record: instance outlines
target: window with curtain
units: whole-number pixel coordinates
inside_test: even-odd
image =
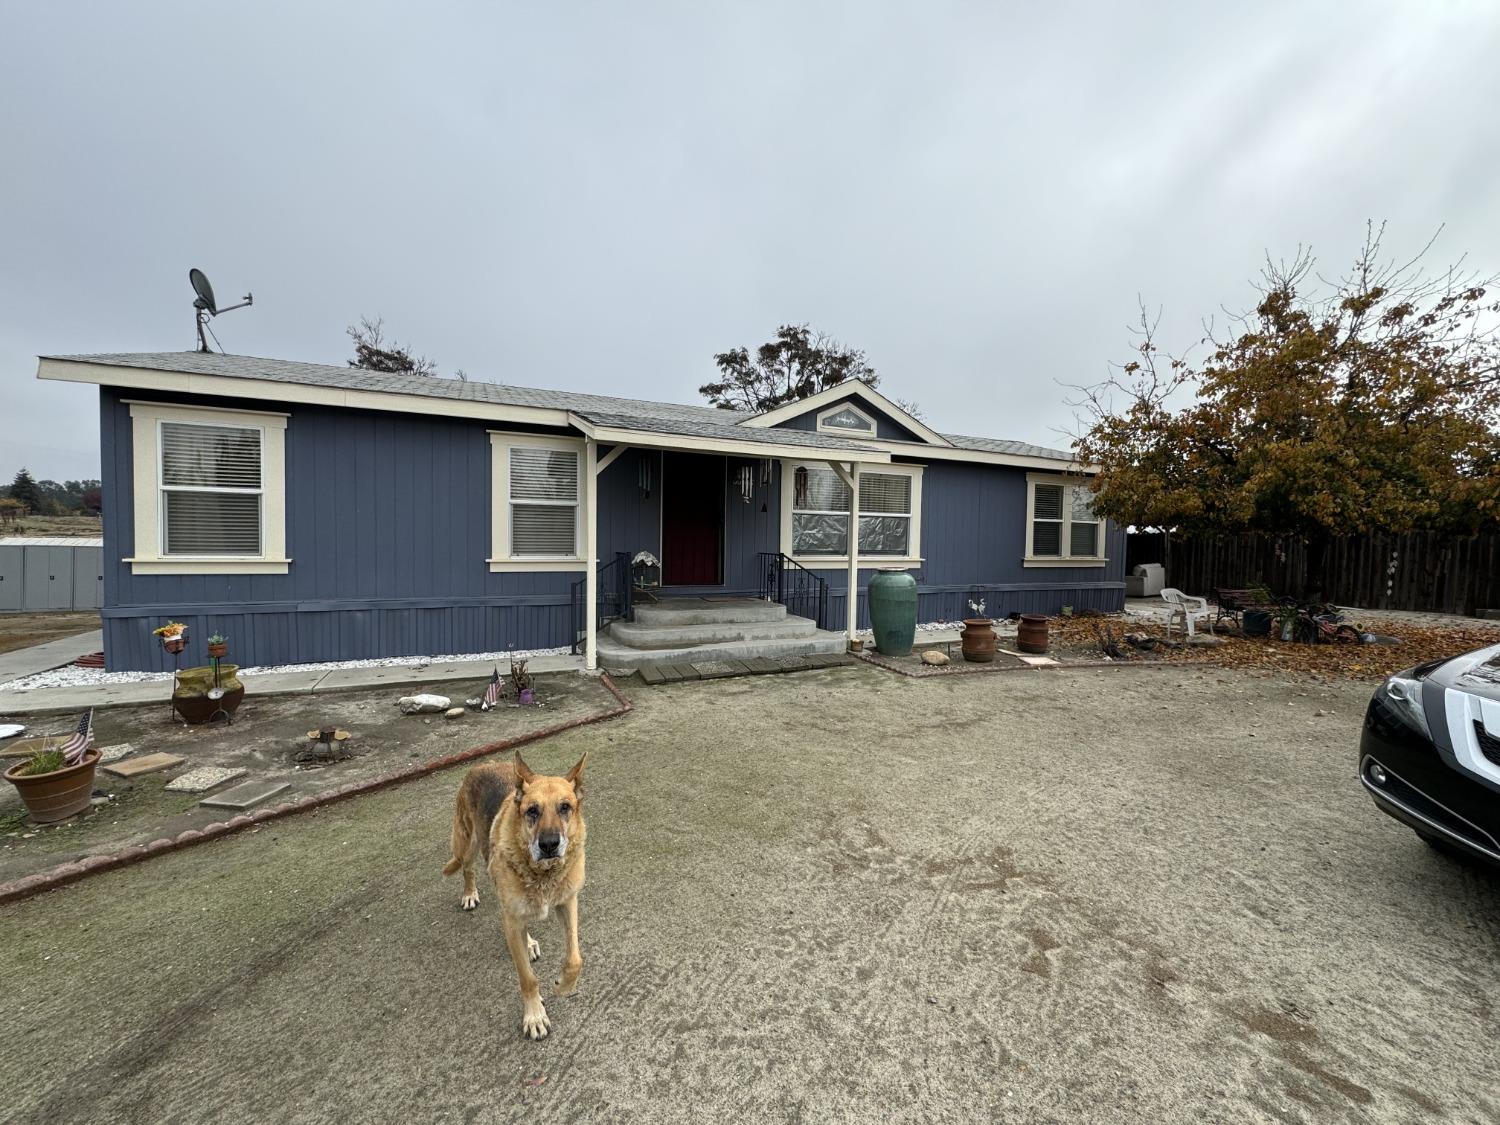
[[[1092,510],[1092,493],[1087,485],[1068,482],[1032,479],[1029,483],[1030,515],[1027,557],[1039,560],[1099,560],[1102,556],[1102,522]]]
[[[510,551],[512,557],[569,558],[578,555],[578,531],[580,456],[576,451],[542,447],[512,446],[509,450]]]
[[[159,423],[161,552],[167,556],[231,556],[254,557],[262,555],[263,431],[258,427],[165,421]]]
[[[792,555],[847,557],[850,489],[831,468],[826,466],[802,466],[795,469],[792,517]],[[913,488],[911,475],[881,473],[865,470],[859,479],[859,555],[905,557],[912,553]]]

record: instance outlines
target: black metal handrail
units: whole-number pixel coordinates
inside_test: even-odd
[[[786,606],[789,613],[813,620],[819,629],[827,629],[828,590],[826,581],[820,576],[780,552],[759,552],[757,556],[761,580],[760,596],[765,600],[777,602]]]
[[[628,552],[616,552],[612,560],[597,569],[596,628],[601,629],[612,620],[629,617],[632,604],[632,570],[631,557]],[[576,656],[586,640],[587,578],[572,583],[570,598],[573,640],[570,651]]]

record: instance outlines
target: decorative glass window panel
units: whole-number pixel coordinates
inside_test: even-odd
[[[164,556],[256,557],[262,554],[262,481],[263,431],[257,427],[162,421],[160,425],[161,544]]]
[[[517,446],[509,449],[510,554],[519,557],[572,557],[577,555],[580,461],[577,451]]]
[[[819,421],[820,428],[854,432],[872,433],[874,429],[872,422],[862,414],[846,406],[836,411],[822,416]]]

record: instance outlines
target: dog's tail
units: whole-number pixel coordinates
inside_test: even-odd
[[[443,867],[442,872],[443,876],[450,876],[456,873],[461,867],[463,862],[461,858],[453,858]]]

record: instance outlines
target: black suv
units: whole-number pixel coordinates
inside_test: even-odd
[[[1360,779],[1380,810],[1412,827],[1422,838],[1440,850],[1472,856],[1500,867],[1500,644],[1458,657],[1426,664],[1389,677],[1374,694],[1367,711],[1361,743]]]

